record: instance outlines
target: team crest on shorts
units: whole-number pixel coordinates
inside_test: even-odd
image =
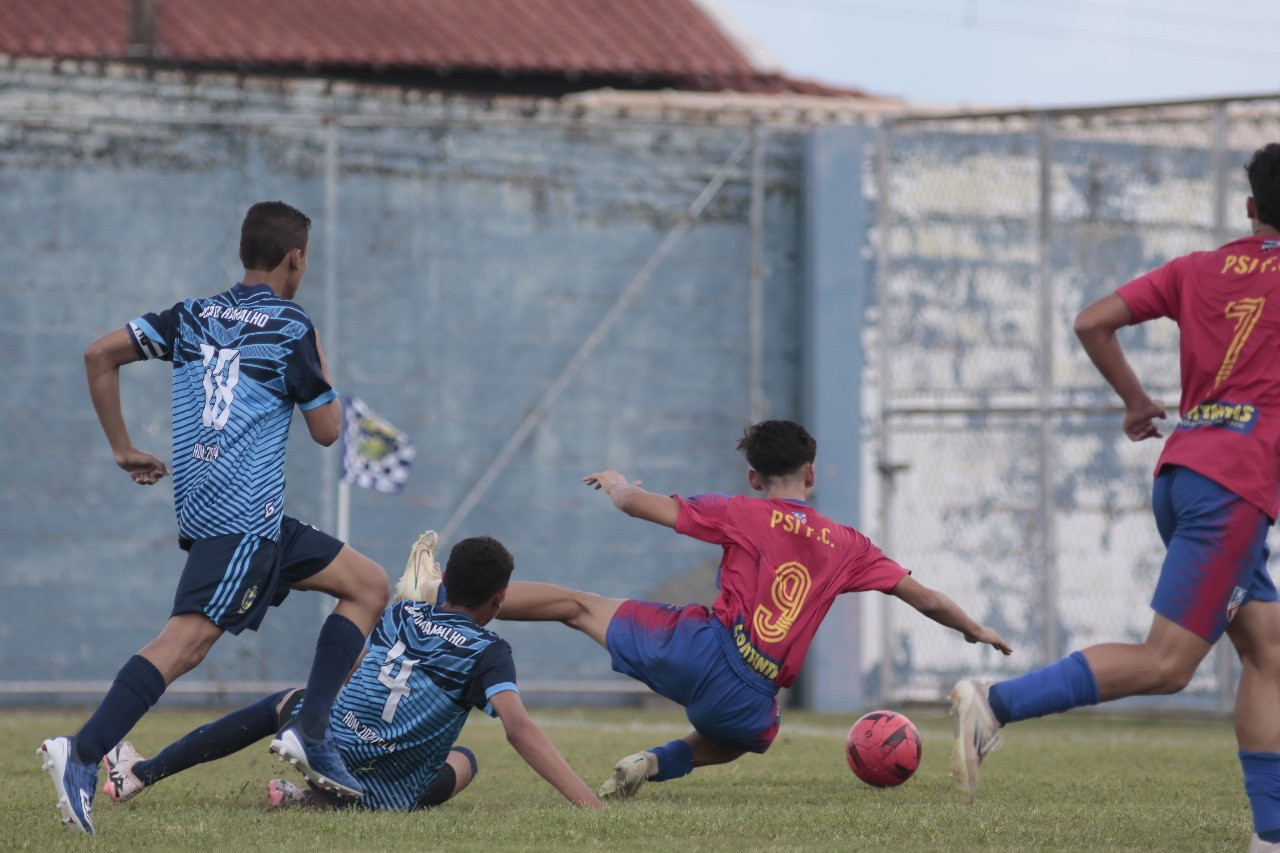
[[[1246,594],[1246,590],[1240,586],[1236,586],[1233,591],[1226,610],[1227,616],[1227,621],[1230,622],[1235,616],[1243,602]]]
[[[258,589],[256,585],[246,591],[242,599],[239,610],[241,614],[246,613],[251,607],[256,599]]]

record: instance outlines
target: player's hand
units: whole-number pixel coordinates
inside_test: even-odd
[[[135,483],[141,485],[153,485],[166,475],[168,471],[164,462],[153,455],[131,448],[130,450],[114,455],[115,462],[121,469],[129,473]]]
[[[617,471],[609,470],[583,476],[583,482],[597,490],[603,490],[606,494],[610,493],[612,488],[620,484],[627,484],[627,478]],[[639,487],[642,481],[636,481],[630,484]]]
[[[1163,402],[1147,399],[1139,403],[1127,408],[1123,422],[1123,430],[1130,440],[1135,442],[1154,437],[1159,437],[1163,434],[1153,420],[1157,418],[1163,420],[1168,418]]]
[[[1012,648],[997,632],[987,626],[980,626],[978,630],[972,634],[968,633],[964,635],[967,642],[987,644],[1000,651],[1006,656],[1012,654]]]

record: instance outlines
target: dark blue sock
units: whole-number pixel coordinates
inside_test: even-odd
[[[120,670],[112,685],[96,710],[75,737],[76,759],[83,764],[95,767],[103,756],[123,738],[158,700],[167,687],[161,673],[150,661],[139,655],[133,655]]]
[[[1243,771],[1245,789],[1252,811],[1254,830],[1263,841],[1280,842],[1280,754],[1240,750],[1238,754]]]
[[[152,758],[138,762],[132,768],[133,774],[146,786],[193,766],[232,754],[276,732],[280,728],[276,708],[288,691],[281,691],[197,728],[173,743]]]
[[[1002,724],[1064,711],[1084,705],[1096,705],[1099,701],[1099,693],[1095,677],[1083,653],[1078,651],[1055,663],[1017,678],[995,684],[990,688],[989,703],[996,718]]]
[[[692,772],[693,768],[693,755],[692,750],[688,743],[683,740],[678,739],[651,750],[657,756],[658,772],[648,780],[658,782],[682,777]]]
[[[348,619],[338,614],[331,614],[323,624],[316,645],[316,651],[306,688],[305,698],[295,718],[306,744],[316,743],[324,739],[333,703],[355,662],[363,652],[365,637],[358,627]]]

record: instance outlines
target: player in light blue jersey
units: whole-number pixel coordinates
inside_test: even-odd
[[[274,779],[268,785],[268,804],[273,807],[300,805],[342,807],[357,802],[362,807],[404,812],[439,805],[465,788],[478,772],[474,753],[455,743],[472,708],[500,718],[509,741],[524,760],[573,804],[601,809],[600,801],[566,763],[552,742],[528,715],[519,694],[511,649],[505,640],[485,628],[501,608],[515,561],[499,541],[485,536],[464,539],[452,548],[444,575],[449,601],[436,604],[440,575],[432,553],[436,539],[429,534],[427,549],[412,551],[406,577],[418,571],[426,575],[398,586],[399,593],[428,599],[399,601],[387,608],[370,636],[370,647],[333,705],[330,721],[340,756],[364,788],[359,802]],[[121,742],[103,758],[107,774],[104,790],[115,803],[131,799],[146,787],[190,767],[244,749],[273,732],[291,713],[304,692],[296,689],[274,694],[192,731],[150,759],[143,759],[129,742]]]
[[[99,760],[126,735],[175,679],[197,666],[222,633],[257,629],[268,608],[280,604],[291,589],[320,590],[339,601],[322,627],[307,685],[308,705],[279,732],[270,750],[299,768],[309,782],[344,795],[360,796],[360,785],[345,768],[326,729],[332,703],[390,596],[388,578],[383,568],[332,537],[283,513],[285,445],[294,406],[302,410],[311,438],[329,447],[340,436],[341,410],[317,335],[305,311],[293,301],[306,271],[310,218],[284,202],[264,202],[251,206],[241,227],[240,256],[245,269],[243,282],[213,297],[186,300],[160,312],[146,314],[93,342],[84,353],[90,396],[117,463],[139,485],[153,485],[169,472],[162,460],[133,446],[122,412],[119,376],[121,365],[156,358],[172,363],[173,477],[180,547],[188,553],[169,620],[159,635],[125,663],[99,706],[77,734],[44,740],[37,753],[54,782],[63,823],[92,834],[91,809]]]

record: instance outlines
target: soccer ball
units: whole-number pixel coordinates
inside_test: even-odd
[[[915,725],[903,715],[888,710],[879,710],[864,715],[850,729],[846,743],[846,758],[851,769],[860,780],[874,787],[891,787],[899,785],[911,777],[919,765],[922,753],[921,738]]]

